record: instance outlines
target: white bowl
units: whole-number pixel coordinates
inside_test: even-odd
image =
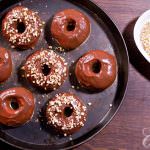
[[[150,10],[148,10],[142,14],[137,21],[134,28],[134,39],[137,47],[141,53],[150,64],[150,57],[144,49],[142,45],[142,43],[140,39],[140,37],[141,31],[143,27],[146,22],[150,21]]]

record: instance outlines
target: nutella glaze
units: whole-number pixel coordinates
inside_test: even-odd
[[[39,38],[42,31],[43,24],[40,18],[37,14],[37,12],[32,11],[25,7],[21,6],[16,6],[6,14],[6,15],[2,22],[2,31],[3,35],[9,42],[12,46],[13,48],[17,47],[23,49],[33,48],[37,42]]]
[[[10,77],[12,70],[12,62],[10,53],[4,48],[2,47],[0,47],[0,75],[1,73],[0,78],[0,83],[5,81]]]
[[[90,32],[90,22],[88,18],[82,13],[79,11],[72,9],[65,9],[65,10],[58,12],[54,17],[52,21],[51,28],[51,33],[52,35],[61,46],[66,49],[73,49],[77,47],[82,43],[85,41],[88,36]]]
[[[33,114],[35,105],[34,98],[32,93],[26,89],[22,87],[14,87],[16,88],[11,88],[0,92],[0,123],[1,123],[5,125],[14,127],[19,126],[26,123],[26,122],[30,120]]]
[[[47,124],[53,127],[56,131],[65,136],[72,134],[76,132],[82,127],[83,127],[87,118],[87,109],[83,102],[75,95],[70,93],[60,93],[50,100],[47,106],[46,113],[47,120]]]
[[[67,64],[64,58],[58,55],[52,50],[43,49],[35,52],[28,57],[25,64],[22,69],[24,70],[25,76],[29,81],[29,82],[33,84],[34,86],[46,91],[56,90],[58,88],[63,84],[67,77],[68,73],[68,69]]]
[[[83,86],[89,89],[96,89],[103,90],[110,86],[114,81],[116,77],[116,70],[117,70],[115,57],[108,53],[100,50],[90,50],[90,51],[83,55],[79,60],[76,65],[75,72],[78,82]]]

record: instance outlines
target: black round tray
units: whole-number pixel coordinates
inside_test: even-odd
[[[13,63],[13,72],[11,77],[4,84],[0,85],[0,91],[11,87],[18,86],[24,86],[32,91],[36,99],[36,107],[34,115],[31,121],[24,125],[17,128],[13,128],[7,127],[0,125],[0,139],[5,142],[13,146],[24,149],[35,149],[39,150],[44,149],[44,150],[55,149],[67,149],[72,148],[78,145],[83,143],[94,136],[97,133],[103,129],[110,121],[113,117],[117,111],[123,99],[126,89],[128,77],[128,57],[126,47],[122,36],[115,25],[112,21],[103,10],[92,2],[88,0],[82,0],[78,1],[72,0],[22,0],[24,1],[15,0],[11,1],[5,0],[0,2],[0,21],[2,22],[3,17],[10,8],[16,5],[22,5],[31,9],[39,12],[39,15],[46,24],[44,32],[34,50],[29,49],[24,51],[12,49],[0,33],[0,45],[10,50],[12,55]],[[93,49],[98,49],[105,50],[115,56],[117,60],[118,68],[117,78],[111,87],[102,92],[90,92],[83,89],[76,89],[72,88],[72,84],[76,86],[76,81],[74,80],[74,76],[70,76],[63,85],[57,90],[50,93],[45,94],[40,92],[18,76],[18,71],[24,62],[27,56],[37,50],[43,47],[47,48],[49,44],[55,47],[53,40],[49,40],[48,35],[48,28],[52,18],[55,13],[66,8],[73,8],[79,10],[87,15],[90,20],[91,24],[91,33],[88,39],[80,46],[74,50],[64,53],[56,52],[64,57],[68,63],[70,68],[70,72],[73,74],[74,63],[87,51]],[[84,127],[78,132],[72,135],[72,137],[61,137],[53,133],[51,129],[46,128],[43,122],[36,120],[42,118],[39,116],[43,114],[40,112],[45,105],[48,100],[53,97],[56,93],[63,92],[69,92],[67,91],[74,93],[84,101],[87,106],[88,110],[88,116],[87,121]],[[91,101],[92,106],[87,105]]]

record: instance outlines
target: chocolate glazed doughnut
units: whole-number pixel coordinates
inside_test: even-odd
[[[11,88],[7,90],[0,92],[0,123],[4,124],[5,125],[14,127],[19,126],[26,123],[26,122],[30,120],[33,115],[33,113],[35,105],[34,98],[31,92],[24,88],[20,87],[14,87],[16,88]]]
[[[99,50],[92,50],[88,52],[80,58],[76,65],[75,72],[78,82],[85,87],[89,89],[96,89],[103,90],[110,86],[114,81],[116,77],[116,62],[115,57],[111,55],[106,52]]]
[[[29,81],[31,83],[35,86],[46,91],[51,90],[55,90],[61,86],[64,82],[67,77],[68,73],[68,68],[64,58],[58,55],[52,50],[47,50],[42,49],[35,52],[28,57],[26,62],[22,69],[23,71],[24,69],[25,76]]]
[[[48,103],[46,111],[47,123],[48,124],[54,128],[55,128],[55,130],[61,134],[65,134],[63,135],[66,136],[72,134],[76,132],[82,127],[83,127],[87,118],[87,109],[83,102],[75,95],[70,93],[61,93],[59,94],[58,94],[53,98]]]
[[[12,47],[16,47],[24,49],[33,48],[37,42],[41,34],[43,25],[41,20],[37,13],[32,11],[27,8],[20,6],[18,6],[9,11],[5,17],[2,22],[2,32],[4,37],[11,43]]]
[[[61,46],[66,49],[73,49],[77,47],[82,43],[83,43],[88,36],[90,32],[90,23],[87,17],[82,13],[76,10],[72,9],[65,9],[65,10],[58,12],[54,17],[52,21],[51,28],[51,33],[52,35]]]
[[[2,47],[0,47],[0,74],[1,72],[0,79],[0,83],[6,81],[9,77],[11,75],[12,69],[12,62],[10,53],[4,48]]]

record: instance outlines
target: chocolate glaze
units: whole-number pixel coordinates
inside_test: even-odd
[[[21,48],[24,49],[33,48],[34,46],[37,42],[40,36],[42,29],[42,27],[43,25],[41,20],[37,14],[37,13],[32,11],[27,8],[21,6],[17,6],[8,12],[2,22],[2,32],[4,37],[15,47]]]
[[[83,43],[88,36],[90,32],[90,23],[87,17],[82,13],[76,10],[72,9],[65,9],[65,10],[58,12],[54,17],[51,26],[51,33],[52,35],[61,46],[67,49],[73,49],[77,47],[82,43]]]
[[[75,72],[78,82],[85,87],[89,89],[96,89],[103,90],[110,86],[114,81],[116,77],[116,69],[117,69],[116,65],[116,61],[114,57],[106,52],[99,50],[92,50],[88,52],[80,58],[76,65]],[[94,68],[98,70],[95,70],[93,68],[95,64],[100,68]]]
[[[5,125],[15,127],[23,124],[30,120],[33,114],[34,109],[35,105],[34,98],[31,92],[26,89],[22,87],[14,87],[16,88],[11,88],[0,92],[0,123],[4,124]],[[14,109],[11,107],[11,103],[14,99],[16,104],[17,102],[18,108]]]
[[[52,50],[46,50],[42,49],[35,52],[28,57],[25,64],[23,68],[24,69],[26,78],[35,86],[40,88],[44,90],[55,90],[62,85],[67,77],[68,73],[67,62],[66,64],[65,59],[58,55]],[[44,65],[47,65],[47,67],[49,70],[49,71],[46,75],[42,70],[42,69]]]
[[[58,94],[53,98],[48,103],[46,111],[47,123],[51,126],[58,132],[61,134],[67,135],[72,134],[76,132],[82,127],[84,126],[86,120],[87,114],[86,106],[84,104],[76,95],[69,93],[62,93]],[[67,110],[65,109],[69,109],[69,113]]]
[[[2,47],[0,47],[0,74],[1,72],[0,79],[0,83],[6,81],[9,77],[11,75],[12,69],[12,62],[10,53],[4,48]]]

